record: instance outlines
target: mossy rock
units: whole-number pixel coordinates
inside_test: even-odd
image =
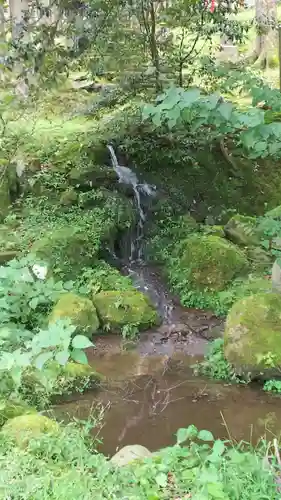
[[[225,291],[221,292],[220,297],[221,304],[224,306],[226,312],[228,312],[232,305],[237,301],[245,297],[255,294],[272,291],[272,285],[271,280],[261,276],[251,275],[243,280],[240,279],[231,283],[230,287]]]
[[[77,204],[78,200],[78,195],[75,190],[75,189],[70,187],[70,188],[66,190],[61,194],[60,199],[60,204],[64,206],[71,206]]]
[[[17,234],[13,228],[3,224],[4,225],[0,225],[0,251],[6,252],[16,252],[20,251],[21,247],[20,240]]]
[[[228,315],[225,328],[224,339],[225,344],[224,351],[226,359],[231,363],[238,374],[246,374],[251,373],[253,377],[260,376],[264,378],[275,376],[280,376],[281,356],[281,332],[280,328],[281,320],[281,294],[269,292],[263,292],[249,296],[235,303]]]
[[[36,258],[47,264],[48,268],[55,274],[57,273],[65,279],[71,278],[75,277],[82,267],[86,267],[91,266],[97,253],[98,249],[97,244],[91,240],[87,234],[75,228],[68,227],[66,228],[56,229],[48,233],[40,239],[34,242],[29,252],[34,254]]]
[[[242,250],[221,238],[216,236],[193,235],[189,238],[181,243],[179,250],[180,258],[177,267],[177,271],[185,280],[191,290],[206,291],[221,291],[236,277],[245,275],[249,268],[249,264]]]
[[[243,246],[248,246],[259,245],[261,237],[257,227],[257,220],[253,217],[246,216],[240,215],[235,215],[227,223],[224,228],[225,233],[228,239],[234,243]]]
[[[225,237],[224,227],[219,225],[207,225],[203,227],[203,233],[206,235],[210,235],[217,236],[223,238]]]
[[[115,187],[118,183],[118,179],[116,173],[113,168],[102,165],[98,165],[90,163],[82,167],[75,167],[70,171],[69,176],[69,180],[70,184],[78,189],[86,190],[92,190],[93,188],[102,187],[111,189]]]
[[[76,332],[88,336],[90,339],[94,333],[98,330],[99,324],[96,308],[90,300],[72,293],[65,293],[61,297],[54,307],[49,318],[49,322],[52,323],[65,318],[70,320],[73,325],[77,327]]]
[[[0,426],[3,426],[7,420],[23,415],[33,414],[37,413],[36,409],[29,406],[25,403],[26,402],[16,400],[12,400],[6,399],[8,400],[0,400]]]
[[[59,425],[54,421],[45,416],[38,414],[23,415],[15,417],[7,421],[2,428],[2,434],[6,437],[16,442],[16,444],[22,447],[26,446],[31,439],[40,437],[44,434],[57,434],[59,431]]]
[[[267,217],[275,219],[281,219],[281,205],[280,205],[276,207],[275,208],[270,210],[266,212],[265,217]]]
[[[256,246],[252,247],[248,247],[246,250],[246,254],[249,261],[254,272],[259,272],[261,273],[266,271],[271,268],[272,262],[272,258],[270,254],[260,247]]]
[[[138,291],[134,290],[132,291],[106,291],[93,295],[93,301],[96,307],[99,316],[104,326],[108,327],[113,331],[120,332],[125,325],[133,325],[143,329],[147,328],[159,322],[158,315],[148,297]]]
[[[114,267],[110,266],[107,262],[103,261],[97,261],[95,266],[91,269],[91,273],[89,279],[88,286],[92,291],[93,294],[96,294],[102,291],[114,290],[119,291],[136,291],[132,284],[130,277],[122,275],[119,270]]]
[[[71,362],[69,362],[63,367],[62,372],[64,377],[71,379],[80,380],[88,378],[92,381],[97,383],[102,381],[103,380],[103,376],[99,373],[91,366],[87,364],[83,364]]]

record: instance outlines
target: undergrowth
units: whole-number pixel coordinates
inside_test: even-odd
[[[240,381],[237,377],[230,363],[229,364],[224,355],[223,348],[223,339],[217,339],[209,344],[208,349],[203,361],[196,363],[193,367],[195,375],[203,375],[213,379],[236,382]]]
[[[271,467],[264,465],[264,458],[267,453],[267,444],[262,441],[255,449],[244,443],[236,445],[227,441],[215,440],[211,432],[204,430],[200,431],[193,425],[177,430],[176,444],[159,451],[149,458],[137,461],[124,467],[117,468],[101,454],[95,451],[93,445],[89,440],[89,427],[71,424],[61,428],[60,432],[54,436],[50,434],[31,439],[25,449],[17,447],[0,434],[0,498],[19,500],[62,500],[79,499],[83,500],[98,499],[158,500],[163,499],[191,498],[197,500],[273,500],[278,498],[274,473],[274,461]]]

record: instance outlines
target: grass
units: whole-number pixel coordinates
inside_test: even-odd
[[[0,434],[0,497],[4,499],[23,500],[86,500],[94,499],[163,500],[189,499],[196,500],[277,500],[274,460],[270,468],[268,458],[272,447],[263,441],[255,448],[248,444],[216,440],[208,430],[199,431],[194,425],[178,430],[175,445],[159,451],[152,456],[120,468],[113,465],[104,455],[96,453],[93,443],[89,439],[89,426],[70,424],[61,428],[59,435],[48,434],[29,440],[27,447],[23,449],[13,445]]]

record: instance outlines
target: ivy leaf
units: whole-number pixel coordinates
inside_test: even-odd
[[[77,335],[73,338],[72,343],[72,347],[75,349],[84,349],[93,346],[93,344],[86,336],[82,335]]]
[[[46,352],[42,353],[36,358],[34,363],[37,369],[42,370],[43,367],[45,363],[53,357],[53,353],[49,351],[50,352]]]
[[[81,364],[88,364],[88,360],[86,355],[83,350],[77,349],[73,349],[70,354],[71,358],[76,362],[77,362]]]
[[[178,429],[176,436],[177,438],[177,444],[181,444],[188,440],[189,439],[194,439],[196,438],[198,434],[198,429],[193,425],[191,425],[187,428],[182,428]]]
[[[58,363],[63,366],[66,364],[69,358],[70,353],[66,350],[62,351],[60,351],[56,353],[55,358]]]
[[[206,430],[201,430],[198,434],[197,438],[203,441],[214,441],[214,437],[212,433],[210,431]]]

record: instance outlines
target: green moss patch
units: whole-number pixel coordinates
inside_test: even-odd
[[[63,294],[53,309],[50,316],[49,321],[51,323],[64,318],[68,318],[75,327],[76,325],[76,332],[88,336],[90,339],[97,330],[99,326],[99,321],[95,307],[89,299],[71,293]]]
[[[280,374],[279,369],[281,365],[281,335],[280,331],[281,317],[281,295],[269,292],[254,294],[241,300],[234,304],[228,315],[226,325],[224,338],[225,342],[225,354],[226,358],[234,367],[237,373],[245,373],[250,372],[256,374],[270,372],[271,377],[274,371]]]
[[[125,325],[132,325],[144,329],[150,327],[158,322],[158,315],[147,296],[137,291],[106,291],[93,295],[93,300],[100,318],[104,327],[116,332],[120,332]]]

